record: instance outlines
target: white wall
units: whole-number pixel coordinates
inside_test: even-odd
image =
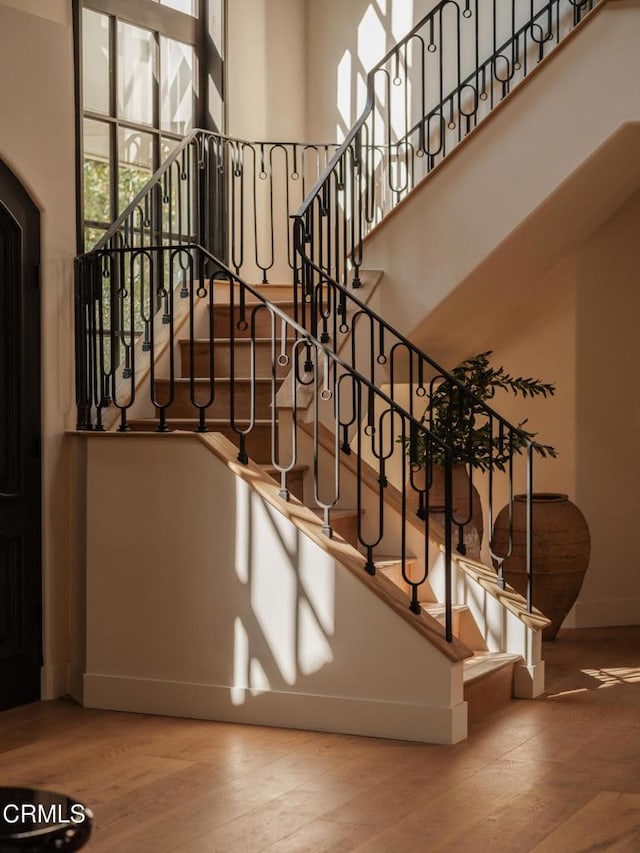
[[[455,741],[466,735],[466,704],[462,700],[462,662],[452,663],[373,592],[248,484],[199,442],[198,437],[88,436],[76,440],[87,443],[87,518],[86,522],[87,646],[84,703],[96,707],[441,742]],[[229,460],[235,459],[235,449],[227,443]]]
[[[0,155],[26,187],[41,211],[42,249],[43,482],[45,644],[44,694],[48,697],[66,692],[68,651],[68,584],[70,557],[69,464],[62,431],[74,423],[73,316],[73,259],[75,252],[75,169],[73,55],[70,0],[0,0]]]
[[[438,4],[439,0],[327,0],[307,0],[308,20],[307,97],[307,122],[311,138],[318,140],[341,140],[360,115],[366,101],[366,75],[396,43],[404,37]],[[452,4],[443,11],[445,50],[442,54],[444,94],[448,94],[457,84],[458,72],[456,8]],[[530,3],[496,3],[496,32],[498,45],[507,42],[514,30],[518,30],[530,16]],[[493,6],[481,0],[478,4],[478,50],[480,62],[487,60],[494,50]],[[462,80],[475,69],[476,19],[473,14],[469,19],[461,19],[461,49],[460,64]],[[412,81],[407,94],[413,108],[415,121],[422,117],[421,87],[418,83],[422,64],[414,52],[410,77]],[[427,55],[435,64],[427,73],[427,89],[431,94],[430,107],[435,106],[437,88],[431,77],[440,62],[440,52]],[[568,0],[560,0],[561,29],[565,33],[573,16],[573,8]],[[438,15],[435,26],[437,41],[440,19]],[[536,47],[532,52],[532,63],[537,60]],[[420,33],[427,39],[428,29]],[[499,72],[505,74],[504,65]]]

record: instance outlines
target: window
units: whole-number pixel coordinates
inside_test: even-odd
[[[77,36],[82,58],[78,88],[82,104],[81,124],[82,156],[80,204],[79,251],[87,251],[94,245],[183,137],[196,127],[221,131],[223,123],[223,69],[222,30],[223,0],[76,0]]]

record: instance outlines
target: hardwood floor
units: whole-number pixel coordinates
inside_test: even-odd
[[[363,738],[86,710],[67,700],[39,703],[0,714],[0,783],[50,788],[74,795],[94,809],[96,832],[86,850],[122,853],[292,851],[535,851],[539,853],[640,850],[640,631],[639,627],[561,632],[556,644],[545,644],[548,695],[537,701],[520,701],[472,726],[469,740],[454,747],[420,745]]]

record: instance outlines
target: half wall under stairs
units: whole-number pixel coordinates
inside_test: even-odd
[[[381,573],[372,579],[364,570],[364,558],[336,534],[331,540],[321,532],[321,521],[297,500],[283,501],[273,480],[258,464],[239,465],[236,448],[220,434],[170,433],[166,434],[90,434],[74,439],[86,443],[87,535],[87,629],[83,703],[90,707],[312,729],[451,744],[467,736],[467,705],[463,695],[463,661],[473,653],[459,641],[446,643],[441,625],[427,613],[411,615],[398,588]]]
[[[237,462],[238,450],[222,433],[234,436],[228,421],[229,400],[223,393],[205,420],[210,432],[195,434],[198,413],[180,389],[189,385],[191,347],[182,339],[173,346],[180,371],[165,433],[158,433],[156,418],[131,420],[134,432],[76,433],[76,442],[83,443],[86,499],[86,659],[82,700],[85,706],[315,729],[452,744],[466,737],[469,723],[515,696],[532,697],[543,689],[540,637],[545,618],[528,610],[514,590],[498,588],[494,571],[473,560],[454,557],[453,643],[445,640],[445,574],[442,555],[443,532],[434,527],[428,582],[421,584],[421,613],[409,611],[399,540],[402,517],[400,492],[389,484],[384,491],[389,533],[374,557],[377,572],[371,577],[357,548],[354,476],[359,463],[367,494],[362,509],[365,519],[380,495],[376,472],[354,454],[339,454],[345,498],[332,515],[333,537],[323,533],[323,520],[299,501],[312,486],[313,428],[301,422],[298,432],[300,462],[286,480],[293,497],[286,501],[273,475],[271,399],[254,396],[255,434],[247,449],[251,457],[247,466]],[[238,418],[248,418],[246,386],[238,379],[252,368],[244,362],[248,343],[240,334],[232,348]],[[223,338],[230,320],[219,300],[214,329],[219,376],[231,360],[231,342]],[[318,422],[318,464],[331,470],[335,463],[333,434]],[[194,388],[209,366],[208,342],[194,342]],[[413,516],[410,544],[417,555],[424,554],[424,523]],[[271,373],[271,351],[255,361],[257,382]],[[420,556],[406,560],[405,573],[424,572],[424,561]],[[278,408],[282,425],[274,435],[286,434],[287,405]],[[156,377],[155,399],[165,391],[161,370]]]

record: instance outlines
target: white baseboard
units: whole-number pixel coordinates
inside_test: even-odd
[[[543,694],[545,689],[545,665],[544,661],[540,661],[533,665],[517,664],[514,671],[514,696],[518,698],[529,699],[533,699]]]
[[[270,691],[255,695],[249,690],[213,685],[163,681],[95,674],[84,675],[84,707],[239,723],[243,723],[446,744],[455,743],[467,737],[467,703],[463,702],[451,708],[442,708],[357,698]]]
[[[619,599],[616,600],[577,601],[572,611],[573,618],[565,627],[581,628],[586,627],[602,627],[632,625],[640,625],[640,599]]]
[[[48,664],[41,667],[41,699],[46,700],[55,699],[68,694],[68,667],[66,662],[64,663]]]

